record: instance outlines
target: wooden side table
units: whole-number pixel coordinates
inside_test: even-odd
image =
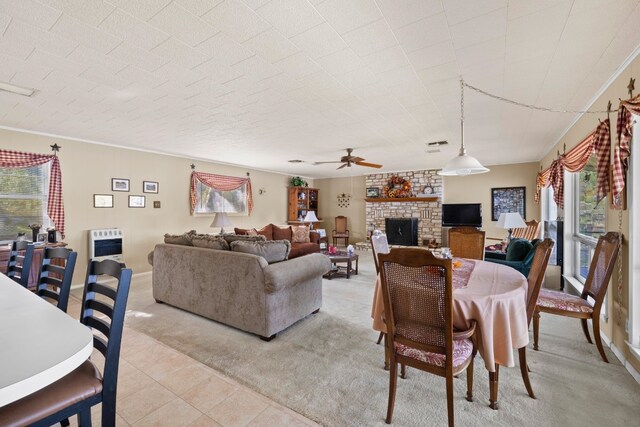
[[[330,254],[326,251],[320,252],[328,257],[335,268],[333,268],[322,277],[324,277],[330,280],[334,277],[346,277],[348,280],[352,274],[358,275],[358,267],[359,255],[354,253],[349,254],[347,251],[339,251],[335,254]],[[338,263],[346,263],[346,266],[339,266]],[[353,263],[355,260],[355,271],[353,268]]]

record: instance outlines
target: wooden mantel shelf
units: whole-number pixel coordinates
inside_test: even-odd
[[[440,197],[436,196],[432,196],[430,197],[419,197],[397,198],[365,198],[365,202],[431,202],[440,200]]]

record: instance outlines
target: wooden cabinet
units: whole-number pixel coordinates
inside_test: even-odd
[[[297,223],[306,216],[308,211],[315,211],[317,217],[318,216],[319,190],[314,188],[304,187],[290,187],[288,195],[288,223]]]

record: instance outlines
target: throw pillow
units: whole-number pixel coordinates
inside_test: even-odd
[[[291,243],[287,240],[254,241],[254,242],[238,240],[231,243],[230,247],[232,251],[246,253],[260,256],[264,258],[269,264],[286,260],[291,249]]]
[[[271,224],[269,224],[259,230],[256,230],[257,234],[265,236],[267,240],[274,240],[273,237],[273,229]]]
[[[197,235],[192,238],[192,246],[197,247],[206,248],[220,250],[230,250],[229,245],[224,238],[220,236],[204,235]]]
[[[272,225],[273,233],[273,240],[286,240],[291,241],[292,239],[292,230],[291,226],[289,226],[282,228],[275,225]]]
[[[228,235],[224,235],[223,237],[225,241],[229,244],[230,244],[235,241],[239,240],[246,241],[266,241],[266,237],[262,235],[258,235],[254,236],[244,235],[230,234]]]
[[[166,233],[164,236],[164,243],[170,244],[185,245],[190,246],[192,245],[191,241],[193,236],[196,234],[196,230],[192,230],[180,235],[173,235]]]
[[[292,243],[310,243],[310,232],[309,227],[305,226],[292,226]]]
[[[244,235],[248,234],[249,230],[249,229],[234,228],[234,230],[235,234],[240,235]]]
[[[257,230],[254,228],[255,229],[246,230],[248,231],[244,234],[251,236],[257,236],[258,234]]]

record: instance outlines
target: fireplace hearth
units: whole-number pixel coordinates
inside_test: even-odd
[[[413,246],[418,246],[418,218],[385,218],[385,230],[387,237],[388,243],[392,245]]]

